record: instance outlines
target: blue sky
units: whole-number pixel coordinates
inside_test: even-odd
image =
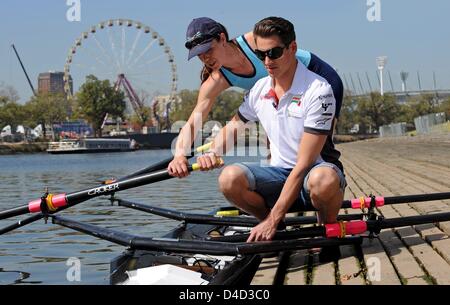
[[[222,22],[233,37],[251,30],[255,22],[270,15],[282,16],[294,23],[300,47],[311,51],[348,76],[351,72],[356,83],[356,72],[360,72],[364,88],[368,87],[365,75],[366,70],[371,78],[372,87],[377,87],[375,56],[388,55],[388,63],[386,67],[391,73],[395,89],[400,90],[399,71],[404,70],[411,74],[407,84],[410,89],[417,89],[417,71],[420,71],[422,88],[433,89],[433,70],[436,74],[438,88],[450,89],[450,23],[448,16],[450,1],[444,0],[423,1],[415,0],[381,0],[381,21],[369,22],[366,17],[368,8],[365,0],[347,0],[343,1],[321,0],[302,1],[298,0],[219,1],[196,0],[155,0],[151,1],[131,0],[81,0],[81,22],[68,22],[66,18],[66,0],[1,0],[0,5],[0,82],[12,85],[18,90],[22,103],[32,95],[9,44],[15,43],[36,88],[38,73],[50,70],[63,70],[67,52],[80,33],[101,21],[114,18],[134,19],[150,26],[163,36],[174,54],[179,76],[178,89],[196,89],[199,84],[198,76],[201,66],[198,58],[187,62],[187,52],[184,45],[186,27],[193,17],[208,16]]]

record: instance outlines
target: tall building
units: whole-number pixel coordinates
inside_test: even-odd
[[[38,91],[40,94],[44,93],[60,93],[65,94],[64,87],[64,72],[58,72],[50,71],[45,73],[40,73],[38,79]],[[69,81],[71,93],[73,94],[73,88],[72,79],[69,75]]]

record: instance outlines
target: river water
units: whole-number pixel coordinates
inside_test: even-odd
[[[41,220],[0,236],[0,284],[109,284],[109,262],[123,251],[123,247],[49,223]],[[70,192],[95,186],[107,178],[120,177],[171,156],[171,150],[144,150],[124,153],[63,155],[36,154],[0,156],[0,210],[26,205],[30,200],[40,198],[47,187],[50,193]],[[195,172],[185,179],[172,179],[117,193],[123,198],[131,199],[151,205],[184,211],[206,213],[220,206],[229,205],[218,190],[217,180],[220,170],[209,172]],[[130,233],[152,237],[161,236],[178,224],[174,221],[122,207],[112,206],[105,197],[92,199],[59,213],[69,218]],[[69,258],[79,259],[81,270],[81,281],[70,281],[70,263]],[[225,164],[241,161],[258,162],[262,157],[225,156]],[[30,215],[27,215],[0,221],[1,228]],[[243,150],[237,155],[244,155]]]

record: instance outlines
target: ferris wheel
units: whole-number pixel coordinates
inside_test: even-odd
[[[150,106],[151,101],[157,96],[166,96],[168,102],[173,101],[177,88],[177,71],[173,54],[163,38],[149,26],[137,21],[126,19],[111,19],[92,26],[77,39],[69,51],[64,68],[64,89],[69,99],[73,97],[73,93],[85,82],[86,76],[93,75],[102,80],[108,80],[118,89],[123,90],[130,106],[138,115],[144,105]]]

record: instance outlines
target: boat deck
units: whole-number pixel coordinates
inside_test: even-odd
[[[298,285],[302,284],[325,285],[389,285],[412,284],[420,285],[437,284],[450,284],[450,222],[443,222],[436,225],[423,225],[383,230],[378,237],[371,240],[366,239],[361,246],[341,246],[342,257],[336,262],[322,264],[318,263],[318,254],[311,251],[304,250],[281,254],[279,258],[264,258],[252,282],[253,285],[270,284]],[[346,199],[354,198],[371,194],[389,196],[449,191],[450,187],[450,134],[436,136],[424,136],[369,140],[338,145],[346,172],[348,186],[346,190]],[[382,207],[377,210],[386,218],[443,212],[450,212],[450,199],[425,203],[402,204]],[[356,210],[347,210],[346,213],[360,213]]]

